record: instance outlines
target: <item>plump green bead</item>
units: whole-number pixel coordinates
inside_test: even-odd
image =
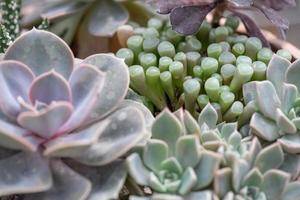
[[[229,34],[228,30],[227,28],[223,26],[220,26],[216,28],[215,32],[216,42],[218,42],[225,41],[227,37]]]
[[[226,40],[231,46],[235,44],[235,37],[230,35],[231,36],[228,36]]]
[[[232,92],[228,91],[223,91],[225,92],[221,92],[220,94],[219,105],[220,103],[222,113],[226,112],[230,107],[234,101],[235,100],[235,96]]]
[[[209,33],[209,43],[215,43],[216,41],[216,37],[215,28],[212,28]]]
[[[130,82],[130,86],[140,94],[145,96],[147,93],[147,86],[146,81],[144,68],[142,66],[138,65],[134,65],[130,67],[129,66]]]
[[[202,47],[202,43],[196,38],[191,38],[187,40],[186,41],[186,51],[195,51],[199,52],[200,51]]]
[[[244,54],[245,52],[245,47],[243,43],[237,43],[233,45],[232,49],[232,53],[237,57]]]
[[[170,71],[174,80],[174,84],[179,88],[182,87],[182,83],[184,78],[184,67],[182,63],[178,61],[175,61],[171,63],[169,67],[169,71]]]
[[[147,28],[142,27],[138,27],[134,29],[134,35],[138,35],[142,36],[146,29]]]
[[[281,49],[277,51],[276,54],[290,61],[292,61],[292,55],[288,50],[284,49]]]
[[[150,29],[151,26],[151,28],[155,28],[156,30],[161,31],[163,27],[163,23],[162,20],[161,20],[157,18],[152,18],[148,20],[147,25]]]
[[[261,48],[262,50],[262,43],[260,39],[256,37],[252,37],[248,38],[245,44],[245,55],[246,55],[252,59],[252,60],[256,60],[257,58],[257,53],[258,53]]]
[[[210,57],[214,57],[212,58],[218,59],[221,54],[223,50],[221,45],[216,43],[212,43],[214,44],[210,44],[207,49],[207,55]]]
[[[243,63],[245,63],[251,65],[252,65],[252,59],[251,58],[247,56],[242,55],[238,57],[236,61],[236,65]]]
[[[230,44],[226,41],[223,41],[219,43],[222,47],[223,52],[226,51],[230,51],[231,49],[231,48]]]
[[[160,34],[157,29],[150,27],[151,28],[146,28],[144,32],[143,31],[143,36],[146,40],[146,38],[151,38],[156,37],[156,38],[160,37]]]
[[[197,38],[203,43],[207,43],[209,39],[209,33],[212,28],[211,24],[209,23],[205,20],[204,20],[200,27],[200,28],[197,34]]]
[[[143,42],[143,48],[144,52],[149,53],[155,53],[157,52],[157,48],[160,42],[160,40],[158,38],[154,37],[152,38],[146,38]]]
[[[193,116],[195,112],[195,104],[198,96],[200,92],[201,86],[199,82],[197,80],[193,79],[188,79],[190,80],[186,80],[183,84],[184,93],[185,101],[185,109],[189,111]]]
[[[260,61],[264,62],[267,66],[268,65],[273,55],[273,53],[271,49],[267,48],[263,48],[259,50],[257,54],[257,60]]]
[[[259,61],[255,61],[252,65],[254,72],[252,79],[252,80],[257,81],[261,81],[266,79],[266,77],[267,65],[263,62]]]
[[[197,52],[188,52],[187,54],[186,52],[187,64],[187,75],[193,75],[193,67],[200,64],[201,60],[201,54]]]
[[[146,69],[147,69],[152,66],[157,66],[157,58],[155,54],[151,53],[145,53],[141,55],[140,60],[140,64]]]
[[[158,46],[158,52],[161,57],[164,56],[170,57],[174,57],[176,53],[175,48],[173,44],[167,41],[165,41],[161,42]]]
[[[234,32],[233,28],[232,28],[229,26],[225,26],[228,31],[229,35],[232,35]],[[228,37],[228,36],[227,35],[227,37]]]
[[[220,73],[223,78],[224,84],[229,84],[231,81],[234,75],[236,70],[236,66],[235,66],[231,64],[226,64],[222,66],[220,72]]]
[[[161,72],[168,71],[169,69],[170,64],[174,61],[170,58],[165,56],[163,58],[162,56],[159,60],[159,68]]]
[[[221,93],[224,92],[230,92],[230,87],[227,85],[222,85],[220,88],[219,92]]]
[[[227,16],[226,18],[225,25],[230,27],[234,30],[236,30],[238,27],[240,23],[240,19],[238,17],[234,16]]]
[[[213,77],[217,79],[218,79],[218,80],[221,86],[223,83],[223,79],[221,75],[217,73],[215,73],[210,76]]]
[[[151,92],[155,93],[155,94],[161,102],[166,105],[166,101],[164,92],[162,87],[160,83],[160,72],[158,68],[156,67],[149,67],[146,71],[146,80],[148,87],[151,91]]]
[[[246,35],[239,35],[235,37],[235,43],[240,43],[245,44],[247,42],[248,38]]]
[[[126,64],[129,66],[131,66],[134,62],[134,54],[132,50],[127,48],[121,48],[116,54],[117,57],[124,59]]]
[[[216,102],[219,100],[219,94],[220,84],[218,79],[217,78],[212,77],[208,79],[207,79],[204,86],[206,93],[209,97],[210,100]]]
[[[187,52],[186,48],[187,50],[187,43],[184,41],[180,42],[179,43],[177,46],[177,52],[182,52],[186,53]]]
[[[202,67],[198,65],[196,65],[195,67],[194,65],[193,72],[193,77],[202,78],[203,76],[203,72],[204,74]]]
[[[210,98],[206,95],[202,94],[203,95],[199,95],[197,99],[197,102],[200,108],[203,109],[204,109],[206,105],[210,102],[209,99]]]
[[[184,67],[184,76],[188,75],[187,74],[187,57],[185,53],[183,52],[178,52],[174,57],[174,61],[178,61],[182,63]]]
[[[223,120],[225,120],[227,122],[231,122],[236,121],[237,117],[241,115],[243,112],[244,108],[243,104],[239,101],[235,101],[231,106],[227,112],[223,115]]]
[[[143,51],[143,40],[144,40],[142,36],[136,35],[129,37],[127,41],[127,47],[133,51],[136,57],[137,55],[138,57],[139,53]]]
[[[231,82],[230,87],[231,91],[235,93],[239,92],[242,87],[243,84],[251,80],[251,79],[253,75],[254,71],[251,65],[250,65],[246,63],[241,63],[237,66],[237,70],[236,70],[233,78]]]
[[[222,52],[218,59],[220,66],[227,64],[234,64],[236,62],[236,58],[235,55],[230,52]]]
[[[201,63],[201,67],[203,71],[203,74],[204,78],[209,78],[210,76],[218,71],[218,68],[219,64],[217,59],[210,57],[206,57],[202,59]]]
[[[160,78],[161,84],[168,97],[171,102],[174,102],[175,100],[175,91],[172,78],[172,74],[168,71],[167,71],[160,73]]]
[[[176,32],[170,28],[166,31],[166,36],[167,40],[171,42],[172,44],[176,45],[181,41],[183,40],[183,37]]]

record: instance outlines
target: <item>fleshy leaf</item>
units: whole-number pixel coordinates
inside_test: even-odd
[[[277,168],[283,163],[284,159],[284,154],[281,147],[279,143],[275,143],[271,145],[267,147],[266,147],[258,154],[255,162],[255,166],[263,173],[271,169],[275,169]]]
[[[244,178],[242,184],[242,186],[247,186],[251,187],[251,186],[255,187],[259,187],[260,188],[263,181],[263,176],[260,171],[256,168],[253,168]]]
[[[276,112],[276,123],[280,130],[285,133],[291,133],[289,134],[296,133],[297,129],[295,125],[279,108],[277,108],[275,114]]]
[[[186,134],[198,134],[199,136],[200,132],[200,128],[197,122],[194,118],[189,112],[185,111],[184,114],[183,118],[185,126],[186,132]]]
[[[241,159],[241,160],[238,159],[234,161],[232,173],[232,185],[235,192],[237,192],[241,189],[241,185],[242,181],[246,175],[249,169],[249,166],[247,162]]]
[[[52,104],[47,107],[43,109],[38,111],[34,111],[22,112],[18,117],[18,123],[24,128],[31,131],[36,134],[37,134],[43,138],[50,138],[56,134],[58,129],[68,120],[72,113],[73,109],[72,105],[70,103],[64,102],[53,102]]]
[[[299,176],[300,170],[300,155],[294,154],[285,154],[284,161],[282,165],[280,166],[280,170],[284,171],[292,175],[292,180],[294,180]]]
[[[300,183],[298,182],[291,182],[293,183],[289,183],[286,187],[281,198],[283,199],[281,200],[294,200],[298,198],[299,198],[300,194]]]
[[[2,94],[1,99],[1,109],[5,114],[13,119],[15,119],[19,113],[21,108],[17,98],[20,97],[26,101],[28,101],[28,91],[31,84],[34,78],[32,71],[25,65],[19,62],[15,61],[4,61],[0,63],[0,89]]]
[[[88,16],[90,20],[88,26],[89,32],[96,36],[103,36],[107,37],[107,36],[111,37],[116,32],[117,28],[123,25],[127,22],[129,18],[129,14],[127,10],[120,4],[114,1],[108,0],[102,0],[96,3],[90,12],[92,13]]]
[[[37,102],[41,102],[47,104],[51,104],[51,102],[56,101],[61,101],[72,102],[71,91],[67,81],[65,80],[63,76],[54,71],[50,71],[50,72],[45,73],[35,79],[32,83],[29,92],[29,96],[32,103],[33,105]]]
[[[133,107],[129,107],[122,109],[118,110],[104,120],[109,120],[109,124],[100,136],[95,144],[89,146],[86,150],[81,152],[82,153],[73,159],[75,159],[81,162],[89,165],[96,166],[107,164],[121,156],[127,152],[139,142],[145,135],[145,123],[143,117],[139,110]]]
[[[256,135],[265,140],[269,141],[273,141],[280,137],[279,132],[277,125],[273,121],[266,118],[260,114],[259,113],[255,113],[252,117],[250,122],[250,126],[253,130],[255,135]]]
[[[285,151],[293,154],[300,153],[300,136],[298,132],[297,134],[287,135],[286,135],[282,137],[278,140],[282,147]]]
[[[74,111],[72,115],[68,121],[61,129],[62,133],[63,132],[72,130],[79,127],[93,110],[94,106],[97,102],[97,96],[101,93],[104,83],[105,75],[95,67],[87,64],[83,64],[76,68],[71,75],[69,82],[71,88],[73,101],[72,102],[74,106]]]
[[[217,112],[211,104],[207,104],[201,112],[198,118],[198,123],[200,127],[205,123],[210,129],[215,129],[218,121],[218,114]]]
[[[242,89],[244,101],[246,105],[252,101],[257,99],[256,87],[257,83],[256,81],[252,81],[252,82],[245,83],[243,86],[243,91]]]
[[[74,58],[72,53],[70,49],[64,41],[54,34],[46,31],[38,30],[35,29],[23,34],[8,48],[4,57],[4,60],[14,60],[19,61],[27,65],[37,76],[49,71],[53,69],[57,72],[62,75],[67,79],[68,79],[73,69],[74,62]]]
[[[214,199],[213,196],[213,195],[212,191],[206,190],[198,192],[193,192],[189,194],[185,197],[185,200],[210,200]]]
[[[106,74],[105,80],[103,88],[101,92],[98,96],[96,104],[94,108],[94,112],[91,113],[88,121],[93,121],[98,120],[114,110],[125,97],[129,86],[129,74],[127,66],[122,59],[119,59],[112,55],[108,54],[98,54],[89,57],[84,60],[83,63],[90,64],[96,66],[100,70]]]
[[[194,167],[198,164],[200,156],[200,143],[198,137],[195,135],[186,135],[188,136],[183,136],[179,138],[176,144],[176,157],[180,163],[183,168],[184,169],[186,169],[188,167]]]
[[[286,72],[286,82],[289,83],[294,84],[298,89],[299,92],[300,90],[300,85],[299,76],[298,76],[300,72],[300,59],[298,59],[298,60],[291,64],[291,65]]]
[[[42,192],[48,190],[52,185],[52,179],[50,170],[48,166],[48,161],[40,156],[39,154],[35,153],[23,153],[23,152],[7,158],[0,161],[0,165],[1,169],[0,174],[0,196],[12,195],[17,194],[22,194],[38,192]]]
[[[189,193],[195,185],[197,182],[197,177],[192,167],[188,167],[184,172],[181,178],[181,184],[179,188],[178,193],[181,195],[185,195]]]
[[[181,124],[177,118],[168,110],[165,110],[159,114],[153,124],[152,129],[152,138],[161,140],[165,141],[168,145],[169,149],[169,155],[174,155],[175,153],[176,143],[178,139],[182,133],[183,132]]]
[[[286,173],[279,170],[273,169],[271,169],[264,174],[264,179],[262,187],[262,192],[263,190],[266,195],[267,199],[278,199],[283,192],[288,183],[290,176],[290,175]]]
[[[283,112],[287,115],[293,107],[297,97],[298,97],[298,91],[296,86],[294,85],[283,83],[283,87],[282,96],[281,105]]]
[[[198,189],[196,190],[202,189],[208,186],[212,181],[214,177],[216,171],[219,167],[221,160],[221,159],[220,155],[211,151],[202,151],[201,154],[200,160],[198,164],[195,168],[195,170],[197,177],[197,183],[194,189]]]
[[[162,184],[156,175],[152,172],[150,172],[149,181],[149,186],[154,190],[158,192],[162,192],[163,193],[167,192],[167,187],[166,189],[165,185]]]
[[[218,170],[215,175],[214,186],[214,190],[218,196],[222,198],[230,191],[231,191],[232,179],[232,170],[229,168],[225,168]]]
[[[51,163],[51,168],[53,179],[53,183],[52,187],[48,190],[42,193],[32,194],[25,196],[24,200],[37,200],[46,199],[57,200],[64,199],[81,200],[86,198],[89,194],[92,186],[90,182],[85,178],[74,171],[61,161],[59,160],[52,160]]]
[[[126,160],[128,171],[131,177],[133,178],[136,183],[142,186],[148,186],[148,182],[150,174],[149,170],[145,167],[143,162],[139,155],[136,153],[133,154],[126,158]]]
[[[168,147],[166,143],[162,141],[154,139],[150,139],[152,140],[149,140],[144,150],[143,156],[143,160],[146,166],[152,170],[152,171],[157,172],[161,169],[161,165],[163,161],[167,159],[168,155]]]

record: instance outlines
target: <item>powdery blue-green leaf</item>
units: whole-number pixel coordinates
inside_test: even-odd
[[[154,193],[151,198],[151,200],[183,200],[183,197],[176,195],[168,194]]]
[[[157,172],[161,169],[161,163],[168,158],[168,148],[167,144],[163,141],[155,139],[151,139],[147,143],[143,153],[143,160],[146,166],[152,170],[152,171]]]
[[[293,183],[289,183],[286,187],[283,193],[281,198],[283,199],[281,200],[295,200],[300,197],[300,182],[291,182]]]
[[[15,119],[19,113],[21,108],[19,103],[17,99],[18,97],[28,101],[28,91],[31,84],[34,78],[34,75],[30,69],[25,65],[19,62],[15,61],[4,61],[0,63],[0,90],[2,91],[1,100],[1,106],[0,106],[2,110],[5,114],[13,119]]]
[[[186,197],[185,195],[185,200],[211,200],[215,197],[212,196],[214,196],[212,192],[213,191],[205,190],[203,191],[198,192],[193,192],[189,194]]]
[[[164,185],[166,188],[168,193],[176,193],[181,183],[181,180],[175,180],[177,181],[172,181],[168,183],[164,183]]]
[[[247,174],[249,167],[248,163],[244,160],[240,159],[236,159],[233,164],[232,175],[232,185],[235,192],[237,192],[241,189],[242,185],[242,181]]]
[[[180,121],[168,110],[163,110],[156,118],[156,119],[153,124],[152,129],[152,138],[161,140],[167,143],[169,148],[169,155],[174,155],[175,153],[176,143],[183,131],[182,128]]]
[[[267,147],[266,147],[258,154],[255,162],[255,166],[263,173],[271,169],[275,169],[277,168],[283,163],[284,159],[284,154],[281,147],[279,143],[275,143],[271,145]]]
[[[211,104],[207,104],[201,112],[198,118],[198,123],[200,127],[205,123],[210,129],[215,129],[218,121],[218,114],[217,112]]]
[[[185,111],[184,114],[183,118],[186,131],[186,134],[200,134],[200,128],[197,122],[194,118],[189,112]]]
[[[74,58],[72,53],[69,47],[58,37],[52,33],[40,30],[33,29],[33,30],[23,34],[8,48],[4,57],[4,60],[14,60],[19,61],[27,65],[36,75],[40,75],[53,69],[57,72],[62,75],[67,79],[68,79],[73,69],[74,62]]]
[[[155,191],[163,193],[167,192],[167,190],[166,186],[162,184],[156,175],[152,172],[150,172],[149,181],[149,186]]]
[[[134,180],[136,183],[143,186],[147,186],[150,174],[149,170],[145,167],[143,162],[140,156],[136,153],[135,153],[127,157],[126,161],[127,167],[129,174]]]
[[[211,151],[202,151],[201,154],[200,160],[198,164],[194,169],[197,176],[197,183],[195,187],[193,188],[197,190],[202,189],[210,185],[214,177],[215,173],[219,167],[219,166],[221,162],[221,156],[218,154]]]
[[[127,171],[125,161],[121,160],[115,160],[109,164],[102,166],[92,167],[84,165],[77,163],[68,162],[70,167],[92,183],[91,185],[92,187],[90,192],[85,200],[97,200],[104,199],[102,200],[114,199],[118,199],[119,194],[124,184],[127,175]]]
[[[77,173],[70,168],[60,160],[52,160],[50,165],[51,167],[52,175],[53,179],[53,183],[52,187],[48,190],[40,193],[26,195],[24,199],[27,200],[36,200],[47,199],[56,200],[63,199],[82,200],[86,198],[89,194],[92,186],[90,182],[82,176]]]
[[[227,123],[222,126],[220,131],[221,137],[225,139],[226,140],[228,140],[233,132],[237,130],[238,124],[236,123]]]
[[[256,101],[254,100],[252,101],[251,101],[245,106],[243,111],[241,115],[238,118],[238,123],[239,127],[243,126],[248,124],[253,114],[258,111],[257,108]]]
[[[117,31],[118,27],[125,24],[128,20],[129,18],[129,14],[127,10],[120,4],[114,1],[108,0],[102,0],[97,2],[93,6],[93,7],[90,11],[89,20],[89,24],[88,26],[89,32],[96,36],[107,36],[111,37]]]
[[[244,156],[243,156],[245,160],[249,163],[250,169],[254,164],[255,160],[257,156],[260,152],[262,148],[262,146],[257,137],[254,137],[249,145],[250,146],[248,150],[249,151],[246,151]]]
[[[283,112],[287,115],[293,107],[296,100],[298,96],[298,90],[296,86],[291,84],[287,84],[285,83],[281,86],[283,87],[282,89],[281,106]]]
[[[83,63],[92,65],[96,67],[100,70],[105,73],[105,80],[102,91],[98,95],[96,104],[94,108],[94,112],[91,112],[87,122],[89,122],[98,120],[114,110],[125,97],[129,86],[129,74],[127,66],[122,59],[119,59],[112,55],[108,54],[97,54],[89,57],[84,60],[83,59]]]
[[[298,88],[298,91],[300,91],[300,83],[298,75],[299,75],[300,71],[300,59],[298,59],[298,60],[291,64],[291,65],[286,72],[285,76],[287,84],[288,83],[290,83],[294,85]]]
[[[87,64],[82,64],[74,70],[70,77],[69,82],[71,88],[72,96],[72,103],[74,107],[74,111],[71,117],[61,129],[60,132],[65,132],[70,131],[76,128],[84,122],[88,116],[94,110],[92,110],[97,102],[97,98],[99,94],[103,87],[105,80],[105,74],[103,73],[95,67]]]
[[[53,102],[53,103],[44,109],[43,109],[39,111],[31,111],[23,112],[19,115],[17,120],[20,125],[24,128],[42,137],[43,138],[50,138],[54,136],[57,132],[58,129],[68,120],[71,115],[73,111],[73,108],[71,103],[65,102]]]
[[[0,161],[0,165],[1,169],[0,174],[0,196],[4,196],[18,194],[24,194],[38,192],[42,192],[47,190],[51,188],[52,184],[52,179],[50,170],[48,166],[48,161],[44,158],[42,158],[39,154],[35,153],[27,153],[21,152],[23,153],[18,153],[12,156],[7,158]]]
[[[262,190],[265,194],[267,198],[268,199],[272,200],[279,199],[280,196],[283,192],[289,181],[290,177],[290,175],[289,174],[279,170],[273,169],[271,169],[264,174],[264,180],[262,186]]]
[[[257,102],[259,111],[265,116],[271,119],[275,120],[276,118],[275,114],[274,116],[274,111],[281,106],[281,102],[278,96],[274,87],[271,82],[267,81],[257,82]]]
[[[81,154],[73,158],[81,162],[89,165],[96,166],[107,164],[121,156],[127,152],[136,145],[145,135],[145,123],[142,115],[139,110],[133,107],[128,107],[123,109],[118,110],[111,115],[105,119],[110,122],[98,139],[98,141],[92,145],[90,145],[84,152],[83,150]]]
[[[292,175],[291,176],[292,180],[296,180],[299,175],[300,171],[300,155],[296,154],[285,154],[284,161],[282,165],[281,165],[279,169],[288,173]]]
[[[260,114],[259,113],[255,113],[252,117],[250,122],[250,126],[253,130],[255,135],[256,135],[265,140],[269,141],[273,141],[280,137],[276,123],[271,120],[266,118]]]
[[[39,76],[32,82],[29,92],[29,96],[32,103],[33,105],[37,102],[41,102],[46,104],[50,104],[53,101],[62,101],[71,102],[72,100],[71,88],[70,88],[68,83],[64,77],[58,73],[53,70],[50,71]]]
[[[201,148],[199,140],[197,136],[195,135],[190,135],[186,136],[183,136],[179,138],[176,144],[176,157],[180,163],[183,168],[184,169],[186,169],[188,167],[195,167],[199,161],[200,155],[200,148]]]
[[[248,172],[246,176],[244,178],[242,182],[242,187],[246,186],[251,187],[251,186],[255,187],[259,187],[260,188],[263,182],[263,176],[261,172],[256,168],[253,168],[252,170]]]
[[[179,188],[178,193],[181,195],[185,195],[189,193],[195,185],[197,182],[197,177],[192,167],[188,167],[184,172],[182,175],[181,180],[181,184]]]
[[[181,165],[178,160],[174,157],[169,157],[171,158],[168,158],[164,161],[161,163],[161,168],[162,170],[166,170],[166,171],[178,174],[182,174],[183,173],[183,169]]]
[[[281,57],[275,54],[274,54],[270,62],[269,63],[267,70],[267,80],[271,81],[275,88],[278,94],[280,95],[282,94],[282,90],[283,84],[285,81],[285,75],[288,69],[291,64],[288,60]]]
[[[237,131],[234,131],[230,136],[228,139],[228,144],[232,146],[234,149],[238,149],[238,148],[241,144],[242,138],[241,134]]]
[[[285,151],[293,154],[300,153],[300,134],[298,133],[296,134],[286,135],[280,138],[278,141],[281,145],[282,147]]]
[[[135,196],[131,196],[130,195],[129,200],[151,200],[151,198],[149,197],[143,197]]]
[[[224,168],[217,171],[216,170],[213,186],[215,192],[219,197],[223,198],[228,192],[232,190],[232,172],[231,168]]]
[[[280,130],[285,133],[291,133],[289,134],[296,133],[297,129],[295,125],[279,108],[277,108],[275,112],[276,118],[276,123]]]
[[[249,82],[243,85],[243,91],[242,89],[244,101],[246,105],[252,101],[255,101],[257,98],[257,94],[256,89],[257,91],[256,87],[258,82],[254,81],[250,82]]]

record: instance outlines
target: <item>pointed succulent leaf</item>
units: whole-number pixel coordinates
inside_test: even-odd
[[[181,124],[177,118],[169,111],[165,110],[159,114],[153,124],[152,129],[152,138],[157,139],[164,141],[168,144],[169,150],[169,155],[174,155],[175,153],[176,143],[178,139],[182,133],[183,132]]]
[[[82,124],[84,121],[92,111],[93,107],[97,102],[97,98],[104,84],[105,76],[102,72],[95,67],[87,64],[82,64],[74,70],[70,77],[69,82],[71,88],[72,94],[72,103],[74,106],[74,111],[71,117],[61,130],[63,132],[72,130]]]
[[[94,121],[104,117],[106,115],[115,109],[116,109],[120,102],[125,98],[129,84],[129,74],[127,65],[125,64],[123,60],[119,59],[112,55],[106,54],[97,54],[87,58],[82,62],[84,63],[96,66],[100,71],[105,72],[105,80],[103,88],[101,92],[98,96],[96,104],[94,108],[95,110],[89,117],[89,121]]]
[[[222,198],[230,191],[231,191],[232,181],[232,170],[229,168],[224,168],[219,170],[215,173],[215,177],[213,185],[214,189],[214,190],[218,196]]]
[[[248,163],[244,160],[240,159],[236,159],[233,164],[232,175],[232,185],[235,192],[238,192],[241,188],[242,181],[247,174],[249,167]]]
[[[278,94],[281,95],[282,93],[282,88],[283,84],[285,81],[285,75],[288,69],[291,64],[288,60],[281,57],[275,54],[274,54],[268,66],[267,71],[267,80],[271,81],[275,88]]]
[[[269,141],[273,141],[280,137],[278,128],[275,122],[266,118],[260,114],[259,113],[255,113],[251,119],[250,123],[250,127],[253,129],[255,135],[256,135],[265,140]]]
[[[194,171],[192,167],[188,167],[184,172],[182,175],[181,180],[181,184],[179,188],[178,193],[183,196],[189,193],[195,185],[197,182],[197,176]]]
[[[100,136],[102,134],[109,124],[109,120],[104,120],[87,127],[83,129],[77,131],[70,134],[63,135],[44,144],[45,148],[44,153],[45,156],[52,157],[61,157],[72,158],[76,157],[89,148],[89,146],[94,144],[97,143],[98,139]]]
[[[290,83],[294,85],[298,88],[298,91],[300,91],[300,83],[298,75],[300,72],[300,59],[298,59],[298,60],[291,64],[291,65],[286,72],[285,76],[287,84],[288,83]]]
[[[44,158],[42,158],[39,154],[35,153],[27,153],[21,152],[23,153],[18,153],[12,156],[7,158],[0,161],[0,165],[1,169],[0,174],[0,196],[4,196],[18,194],[24,194],[38,192],[42,192],[47,190],[51,188],[52,184],[52,179],[50,170],[48,166],[48,161]]]
[[[163,141],[161,141],[156,139],[152,139],[150,140],[149,140],[145,147],[143,154],[143,160],[146,166],[152,170],[153,171],[158,173],[161,168],[161,165],[163,161],[167,159],[168,155],[168,148],[167,144]]]
[[[283,193],[281,198],[283,199],[281,200],[294,200],[300,197],[300,182],[291,182],[293,183],[289,183],[286,187]]]
[[[248,124],[253,114],[258,111],[257,107],[256,102],[257,101],[253,100],[251,101],[245,106],[243,111],[241,115],[238,118],[238,124],[240,128],[242,126],[247,127],[243,125],[247,125],[248,127]]]
[[[54,71],[50,71],[48,72],[43,74],[37,77],[32,83],[29,92],[29,97],[33,105],[37,102],[41,102],[47,104],[49,104],[54,101],[62,101],[71,102],[72,100],[71,94],[71,90],[68,83],[65,78],[58,73]]]
[[[92,187],[90,192],[86,200],[114,199],[118,199],[119,194],[125,182],[126,177],[127,173],[125,161],[121,160],[115,160],[109,164],[102,166],[92,167],[78,163],[72,162],[68,162],[69,167],[70,167],[90,182]]]
[[[257,102],[259,110],[263,115],[269,118],[274,120],[276,119],[274,113],[274,111],[278,108],[280,108],[281,104],[280,100],[278,96],[274,87],[270,81],[263,81],[257,83]]]
[[[2,94],[1,99],[1,108],[4,113],[13,119],[15,119],[19,113],[21,108],[19,103],[17,99],[20,97],[26,101],[28,101],[28,92],[30,85],[34,78],[32,71],[25,65],[19,62],[15,61],[4,61],[0,63],[0,89]]]
[[[136,153],[132,154],[126,159],[127,168],[129,173],[129,174],[134,180],[136,183],[142,186],[148,186],[148,182],[150,174],[150,171],[145,167],[143,162],[140,156]]]
[[[294,180],[299,176],[300,170],[300,155],[294,154],[285,154],[284,161],[282,165],[281,165],[279,169],[288,173],[292,175],[291,176],[292,180]]]
[[[238,131],[234,131],[228,139],[228,144],[229,144],[235,149],[236,149],[241,145],[242,137],[241,135]]]
[[[171,157],[167,159],[161,163],[161,169],[164,170],[178,174],[182,174],[183,173],[183,169],[178,160],[174,157]]]
[[[201,154],[200,160],[198,164],[194,169],[197,176],[197,183],[194,189],[199,190],[204,188],[211,184],[212,181],[217,170],[218,169],[221,162],[221,156],[218,154],[211,151],[202,151]]]
[[[286,135],[282,137],[278,140],[282,147],[285,151],[293,154],[300,153],[300,135],[298,132],[297,134],[287,135]]]
[[[289,181],[290,177],[290,175],[289,174],[279,170],[273,169],[271,169],[264,174],[264,180],[262,186],[262,190],[265,194],[267,198],[268,199],[272,200],[279,199],[279,198],[283,192]]]
[[[175,193],[177,192],[179,187],[181,183],[181,180],[177,180],[172,182],[166,183],[164,185],[166,188],[168,193]]]
[[[145,135],[145,123],[142,115],[140,111],[133,107],[129,107],[122,109],[118,110],[104,120],[109,120],[109,125],[105,129],[98,139],[98,142],[91,145],[84,151],[79,155],[73,158],[81,162],[89,165],[96,166],[107,164],[121,156],[127,152],[139,142]]]
[[[118,27],[125,24],[128,20],[129,18],[129,14],[127,10],[120,4],[117,2],[109,0],[103,0],[96,3],[90,12],[88,29],[89,29],[89,32],[96,36],[103,36],[107,37],[107,36],[111,37],[116,32]]]
[[[298,90],[296,86],[291,84],[287,84],[285,83],[284,82],[283,87],[281,104],[283,112],[287,115],[289,112],[293,107],[296,100],[298,96]]]
[[[184,114],[183,118],[186,131],[186,134],[200,134],[200,128],[197,122],[194,118],[189,112],[185,111]]]
[[[253,168],[252,170],[248,172],[248,173],[244,178],[242,182],[242,187],[246,186],[249,187],[256,187],[260,188],[263,182],[263,176],[260,171],[256,168]]]
[[[288,133],[293,134],[291,133],[296,133],[297,129],[295,125],[279,108],[277,108],[275,112],[276,116],[276,123],[280,130],[285,133]]]
[[[183,168],[184,169],[188,167],[194,167],[198,164],[200,156],[200,145],[199,140],[196,135],[189,135],[187,136],[183,136],[179,138],[176,144],[176,157],[180,163]]]
[[[19,61],[27,65],[36,75],[40,75],[53,69],[57,72],[62,75],[67,79],[68,79],[73,69],[74,62],[74,58],[72,53],[70,49],[64,41],[54,34],[49,32],[34,29],[22,35],[8,48],[4,57],[4,60],[14,60]]]
[[[213,199],[213,195],[212,191],[206,190],[205,191],[195,192],[193,192],[189,194],[185,197],[185,200],[211,200]]]
[[[150,172],[149,181],[149,186],[155,191],[163,193],[167,192],[167,187],[166,189],[165,184],[164,186],[153,172]]]
[[[198,118],[198,123],[200,127],[205,123],[210,129],[215,129],[218,121],[218,114],[217,112],[211,104],[207,104],[203,110],[201,112]]]
[[[235,123],[227,123],[223,125],[220,132],[222,139],[223,137],[226,141],[230,138],[231,134],[232,134],[236,131],[238,126],[237,125],[239,124]]]
[[[37,134],[43,138],[50,138],[56,134],[58,129],[68,120],[71,115],[73,111],[73,108],[71,104],[67,102],[54,102],[46,108],[39,111],[31,111],[23,112],[19,115],[17,120],[20,125],[24,128],[31,131],[36,134]]]
[[[255,162],[255,166],[263,173],[271,169],[275,169],[277,168],[283,163],[284,159],[284,154],[281,147],[279,143],[275,143],[271,145],[267,147],[266,147],[258,154]]]
[[[255,81],[251,81],[253,82],[249,82],[243,85],[243,91],[242,89],[244,101],[246,105],[252,101],[255,101],[257,98],[257,88],[256,90],[257,82]]]
[[[256,137],[254,137],[251,142],[249,146],[250,146],[248,150],[243,157],[244,157],[244,158],[249,164],[250,168],[252,168],[254,164],[255,160],[257,156],[260,152],[262,148],[261,143],[260,143],[258,138]]]

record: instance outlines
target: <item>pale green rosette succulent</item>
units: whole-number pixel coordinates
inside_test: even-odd
[[[0,103],[0,197],[19,194],[26,200],[70,200],[99,199],[104,200],[117,198],[125,180],[127,172],[124,160],[118,159],[134,146],[147,139],[147,131],[144,118],[151,122],[151,113],[141,104],[129,100],[123,101],[129,86],[129,74],[125,63],[112,55],[104,54],[93,55],[83,60],[75,59],[69,48],[61,39],[49,32],[34,29],[22,35],[8,48],[0,65],[0,86],[1,94]]]
[[[149,140],[140,154],[136,153],[131,154],[127,159],[127,164],[130,176],[138,185],[150,188],[153,194],[151,199],[170,200],[180,199],[178,200],[188,199],[192,200],[202,198],[212,198],[214,194],[210,191],[194,192],[205,188],[211,184],[215,173],[219,166],[221,161],[220,155],[214,152],[205,150],[200,144],[198,136],[193,128],[198,123],[187,126],[183,124],[194,123],[193,118],[188,112],[177,112],[176,115],[165,109],[163,112],[158,115],[152,126],[152,139]],[[131,197],[131,199],[149,199],[146,197]],[[183,113],[182,117],[178,117],[179,113]]]
[[[243,91],[244,95],[244,99],[251,112],[248,112],[247,116],[251,119],[250,123],[251,133],[268,142],[273,142],[277,140],[282,146],[285,151],[291,153],[300,153],[300,120],[299,115],[300,103],[299,93],[300,83],[299,79],[300,69],[300,59],[291,64],[289,61],[281,57],[274,55],[269,65],[267,72],[267,80],[260,82],[252,82],[244,85]]]

